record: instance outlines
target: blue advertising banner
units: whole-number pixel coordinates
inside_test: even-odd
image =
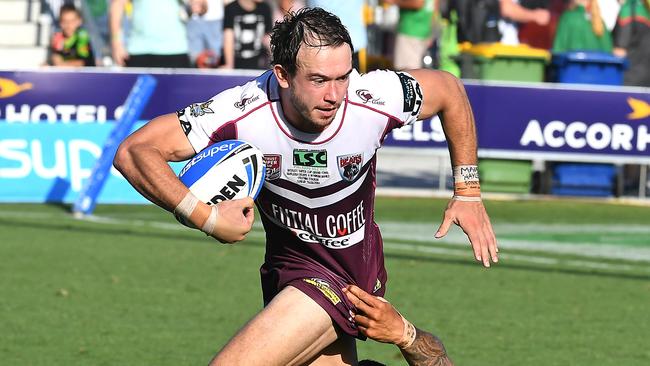
[[[0,128],[0,202],[74,202],[90,174],[95,163],[102,151],[102,147],[113,126],[109,124],[100,125],[50,124],[33,124],[23,125],[1,123]],[[100,203],[144,203],[148,201],[131,187],[127,181],[112,167],[110,173],[98,199]],[[178,173],[184,163],[173,163],[172,168]]]
[[[466,87],[476,120],[480,151],[484,156],[501,152],[506,154],[519,153],[513,157],[529,159],[546,154],[579,154],[608,159],[615,157],[631,157],[633,161],[650,161],[648,146],[650,142],[650,88],[595,87],[589,88],[556,84],[504,84],[467,82]],[[134,72],[47,71],[43,72],[0,72],[0,120],[17,123],[26,123],[30,121],[98,123],[115,120],[120,115],[123,102],[139,74]],[[144,120],[185,107],[191,103],[202,102],[221,91],[252,79],[257,74],[167,73],[154,73],[159,85],[142,116]],[[386,146],[441,148],[446,146],[440,120],[435,119],[398,130],[386,139]]]
[[[518,158],[531,159],[554,155],[558,159],[564,153],[562,160],[621,161],[650,163],[650,90],[638,88],[569,89],[553,84],[538,87],[488,84],[467,84],[466,89],[474,112],[481,156],[499,156],[503,158]],[[438,118],[395,131],[386,141],[386,146],[446,148],[442,125]]]
[[[34,72],[28,71],[4,72],[0,71],[0,120],[11,122],[47,121],[52,122],[102,123],[117,120],[121,114],[122,106],[137,78],[141,74],[133,72],[94,72],[82,70],[76,71],[50,71]],[[154,75],[157,82],[157,87],[141,117],[145,121],[159,115],[176,111],[192,103],[205,101],[219,92],[228,88],[245,83],[257,75],[192,73],[186,74],[164,73],[147,70],[146,74]]]
[[[123,72],[84,71],[44,71],[0,72],[0,201],[41,202],[46,200],[73,202],[86,179],[116,118],[120,117],[122,106],[139,73],[131,70]],[[480,156],[511,159],[583,161],[650,164],[650,88],[601,87],[552,84],[501,84],[486,82],[466,82],[466,88],[475,116],[478,135]],[[141,118],[147,120],[164,113],[169,113],[193,103],[204,101],[221,91],[254,78],[257,74],[213,73],[168,73],[145,70],[156,78],[158,85]],[[434,118],[395,131],[385,139],[385,147],[425,149],[445,156],[447,147],[440,119]],[[114,169],[98,202],[145,202]],[[381,96],[380,90],[371,93]]]

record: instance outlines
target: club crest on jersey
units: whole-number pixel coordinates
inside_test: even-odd
[[[363,153],[356,153],[354,154],[350,154],[337,157],[337,166],[340,174],[343,179],[347,181],[354,181],[359,174],[363,163]]]
[[[373,94],[369,91],[366,89],[358,89],[357,91],[356,89],[356,94],[363,102],[365,104],[369,103],[379,105],[385,105],[385,102],[379,98],[375,98]]]
[[[206,114],[211,114],[215,112],[210,108],[210,104],[214,101],[213,100],[209,100],[209,101],[202,103],[198,103],[194,104],[190,107],[191,111],[192,112],[190,112],[193,117],[198,117],[202,116]]]
[[[242,111],[246,110],[246,106],[258,100],[259,100],[259,95],[255,95],[257,96],[243,96],[239,102],[234,103],[234,106]]]
[[[271,181],[280,178],[281,174],[281,155],[277,154],[263,154],[263,160],[266,167],[266,180]]]

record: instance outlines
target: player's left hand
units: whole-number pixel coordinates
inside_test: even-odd
[[[401,316],[393,306],[384,299],[371,295],[355,285],[350,285],[342,290],[347,297],[357,309],[357,314],[354,315],[354,320],[360,332],[369,338],[379,342],[396,344],[402,339],[404,330],[404,323]]]
[[[452,223],[458,225],[465,233],[468,237],[473,248],[474,254],[477,261],[482,262],[485,267],[490,267],[490,260],[495,263],[498,262],[498,250],[497,243],[493,229],[484,206],[482,202],[467,202],[451,199],[444,213],[443,221],[435,235],[436,238],[441,238],[446,235]]]

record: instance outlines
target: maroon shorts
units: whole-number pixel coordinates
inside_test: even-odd
[[[319,304],[328,314],[336,325],[347,334],[362,340],[367,338],[358,331],[351,314],[357,310],[343,293],[342,289],[351,283],[331,273],[297,271],[288,276],[286,271],[268,270],[263,265],[261,270],[264,301],[265,306],[272,300],[274,296],[287,286],[295,287]],[[384,296],[386,279],[385,275],[378,279],[375,288],[368,291],[376,296]]]

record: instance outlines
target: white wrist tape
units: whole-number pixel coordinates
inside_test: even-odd
[[[481,197],[479,175],[477,165],[461,165],[453,167],[454,185],[454,194],[453,199],[461,201],[472,202],[481,202]]]
[[[205,234],[211,236],[216,226],[218,213],[218,209],[216,205],[212,205],[214,206],[211,206],[211,210],[210,214],[201,229]]]
[[[191,224],[190,218],[199,201],[198,198],[188,191],[186,195],[176,207],[173,212],[173,213],[182,223],[187,224]]]
[[[401,340],[396,344],[399,348],[404,349],[410,347],[414,342],[416,338],[416,330],[414,326],[407,320],[402,316],[402,318],[404,325],[403,335]]]

